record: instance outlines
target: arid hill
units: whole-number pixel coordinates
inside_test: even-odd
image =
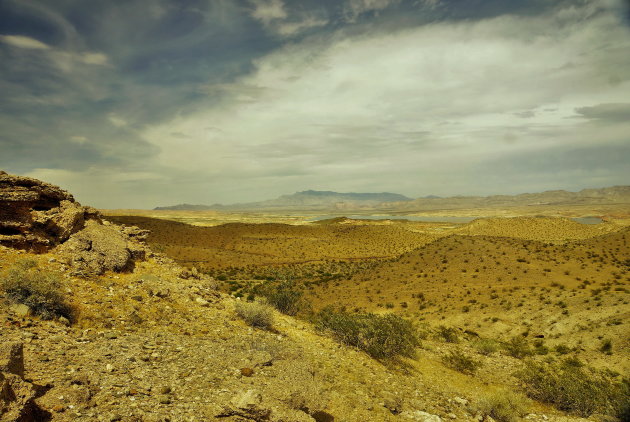
[[[211,227],[198,227],[166,220],[132,216],[108,216],[109,221],[137,226],[151,231],[147,241],[152,245],[180,263],[193,265],[200,269],[286,264],[297,263],[322,262],[332,260],[356,260],[392,258],[435,239],[437,235],[430,232],[411,231],[401,226],[369,225],[344,225],[340,224],[324,225],[248,224],[234,223]]]
[[[235,224],[206,228],[150,219],[127,218],[154,230],[148,242],[188,261],[197,248],[209,266],[236,265],[281,270],[286,267],[312,265],[298,278],[253,279],[251,301],[221,292],[219,281],[193,268],[185,268],[143,244],[143,230],[120,226],[94,217],[66,239],[52,237],[55,247],[35,251],[22,242],[0,248],[0,422],[62,421],[151,422],[181,421],[274,422],[370,421],[437,422],[448,420],[513,422],[522,418],[534,422],[627,420],[630,407],[627,381],[628,231],[620,226],[582,236],[568,225],[537,222],[555,239],[553,243],[523,238],[488,236],[471,224],[469,234],[456,234],[462,227],[427,224],[355,224],[346,220],[305,226]],[[132,255],[134,246],[146,252],[131,265],[94,267],[87,263],[118,262],[122,250]],[[29,230],[35,208],[25,204],[9,215]],[[314,276],[317,270],[354,264],[370,262],[369,271],[360,265],[343,275]],[[309,314],[304,298],[317,308],[327,304],[348,308]],[[353,308],[372,308],[376,313],[355,312]],[[526,237],[517,223],[513,235]],[[373,260],[375,250],[388,258]]]
[[[630,228],[621,231],[559,244],[513,237],[497,237],[485,235],[454,235],[443,238],[408,253],[393,261],[384,262],[366,271],[356,273],[350,279],[315,285],[312,291],[313,303],[318,308],[329,305],[373,311],[391,310],[435,325],[446,325],[473,331],[484,337],[508,339],[522,333],[531,338],[540,336],[548,347],[566,346],[580,349],[579,357],[593,364],[613,368],[624,373],[630,372],[626,356],[630,348],[626,322],[630,317],[630,295],[628,271],[630,267]],[[604,356],[597,351],[602,338],[609,338],[618,347],[619,353],[616,357]],[[490,220],[485,229],[497,221]]]

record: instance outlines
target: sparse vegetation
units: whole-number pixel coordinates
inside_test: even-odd
[[[318,314],[316,325],[319,330],[331,333],[337,340],[345,344],[356,347],[364,351],[376,359],[393,358],[399,356],[412,357],[420,343],[412,324],[408,321],[394,314],[377,315],[372,313],[361,313],[351,314],[328,307]]]
[[[259,328],[266,329],[271,329],[273,325],[273,310],[269,305],[263,302],[246,302],[240,301],[236,303],[236,312],[248,325]]]
[[[491,417],[495,420],[501,422],[515,422],[526,413],[527,407],[527,399],[521,395],[508,390],[501,390],[485,396],[479,401],[478,410],[483,414]]]
[[[451,368],[463,373],[471,375],[475,373],[477,369],[481,366],[480,362],[468,356],[460,350],[455,350],[450,352],[443,357],[443,362]]]
[[[458,343],[459,341],[458,331],[454,328],[452,327],[440,326],[439,328],[438,326],[437,336],[443,340],[448,343]]]
[[[34,314],[44,319],[52,319],[62,316],[72,322],[73,316],[73,309],[67,302],[62,286],[62,280],[59,274],[38,269],[35,260],[23,260],[17,262],[2,281],[1,286],[11,301],[28,306]]]
[[[276,285],[270,285],[265,287],[260,290],[260,294],[267,298],[269,304],[273,306],[284,314],[293,316],[297,314],[300,310],[304,308],[305,304],[302,297],[304,293],[296,287],[295,284],[290,281],[284,281]]]
[[[504,348],[509,355],[518,359],[521,359],[527,356],[530,356],[533,352],[526,340],[523,336],[518,335],[514,337],[509,341],[504,344]]]
[[[498,342],[492,339],[487,339],[483,338],[474,342],[474,346],[477,351],[484,356],[488,356],[498,351],[499,347],[500,346]]]
[[[559,409],[587,417],[594,413],[600,413],[618,416],[627,415],[630,399],[630,380],[617,381],[601,372],[575,365],[573,361],[566,360],[559,363],[541,363],[532,361],[526,362],[525,368],[515,374],[525,383],[527,395],[535,399],[552,404]]]
[[[602,342],[602,343],[599,350],[603,353],[610,355],[612,354],[613,347],[612,344],[612,340],[608,339],[604,339]]]

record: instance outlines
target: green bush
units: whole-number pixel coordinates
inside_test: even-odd
[[[603,353],[607,354],[608,355],[612,355],[612,349],[613,349],[612,345],[612,341],[609,339],[604,339],[602,342],[602,343],[599,350]]]
[[[488,356],[495,352],[499,349],[499,344],[497,341],[490,339],[478,339],[474,344],[475,349],[481,354],[485,356]]]
[[[271,329],[273,322],[273,311],[271,307],[265,303],[261,302],[246,302],[238,301],[236,304],[236,314],[240,317],[249,325],[255,327],[266,329]]]
[[[24,260],[19,262],[10,270],[1,284],[2,289],[6,292],[8,298],[13,302],[26,305],[30,308],[34,314],[39,316],[43,319],[52,319],[62,316],[71,321],[73,320],[73,314],[71,306],[66,303],[65,297],[62,286],[62,280],[60,275],[52,272],[39,270],[34,260]]]
[[[529,356],[533,354],[532,350],[524,337],[517,335],[503,345],[506,351],[509,355],[519,359]]]
[[[515,422],[521,417],[525,415],[527,408],[526,398],[521,395],[508,390],[502,390],[486,396],[481,399],[478,406],[480,412],[491,417],[495,420],[501,422]]]
[[[415,349],[420,343],[411,322],[404,319],[394,314],[379,315],[371,313],[358,313],[352,314],[342,311],[336,311],[329,307],[321,311],[316,318],[316,326],[319,330],[331,333],[337,340],[345,344],[356,347],[364,351],[376,359],[391,358],[398,356],[414,357]]]
[[[279,311],[287,315],[294,316],[305,307],[305,304],[302,297],[304,293],[296,287],[295,284],[289,281],[284,281],[276,285],[272,285],[264,286],[259,293],[263,296],[267,298],[269,304],[275,307]]]
[[[455,328],[443,326],[439,326],[441,327],[438,327],[437,337],[442,338],[445,342],[452,343],[457,343],[459,342],[459,338],[457,330]]]
[[[527,394],[534,399],[552,404],[557,408],[564,411],[571,412],[583,417],[587,417],[594,413],[599,413],[617,416],[623,420],[623,415],[628,413],[630,392],[630,383],[628,379],[618,381],[602,372],[583,367],[570,360],[566,360],[560,363],[548,363],[526,362],[525,368],[514,374],[524,382]]]
[[[448,354],[443,357],[443,362],[448,366],[460,372],[471,375],[475,373],[477,369],[481,366],[480,362],[468,356],[459,350],[454,350]]]

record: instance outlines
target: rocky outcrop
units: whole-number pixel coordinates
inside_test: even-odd
[[[0,170],[0,244],[7,246],[39,252],[43,252],[67,240],[70,236],[83,228],[86,220],[92,219],[100,221],[99,212],[89,207],[84,207],[75,201],[71,194],[54,185],[32,178],[10,175]]]
[[[107,223],[103,224],[96,221],[88,221],[84,229],[71,236],[69,240],[58,247],[57,251],[68,264],[72,266],[75,272],[80,275],[99,275],[107,271],[119,272],[132,270],[134,262],[145,258],[146,248],[141,242],[149,232],[133,227],[121,227]]]
[[[149,232],[133,227],[118,226],[103,221],[99,212],[93,208],[83,206],[74,200],[73,196],[61,188],[33,178],[10,175],[0,170],[0,245],[42,253],[56,247],[66,262],[74,268],[76,274],[85,275],[101,274],[107,271],[126,271],[132,269],[135,261],[144,259],[148,248],[143,242]]]

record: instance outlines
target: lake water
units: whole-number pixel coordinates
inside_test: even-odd
[[[375,220],[404,220],[424,222],[436,222],[459,223],[467,223],[477,218],[482,218],[480,217],[467,217],[463,216],[459,217],[451,216],[412,216],[390,215],[346,215],[347,218],[358,220],[364,219]],[[572,220],[582,224],[598,224],[604,221],[600,218],[596,217],[583,217],[579,218],[572,218]],[[337,215],[331,215],[327,216],[320,216],[309,219],[308,221],[318,221],[335,218],[342,217]]]

